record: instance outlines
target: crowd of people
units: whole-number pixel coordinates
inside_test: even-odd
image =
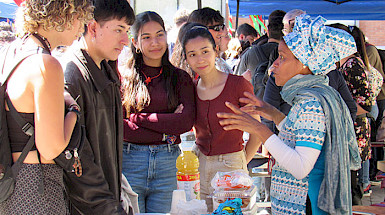
[[[276,10],[269,15],[266,35],[259,35],[250,24],[241,24],[231,39],[221,13],[209,7],[180,13],[175,20],[177,29],[169,37],[163,18],[154,11],[146,11],[136,15],[127,0],[25,0],[19,9],[16,21],[18,39],[9,46],[15,49],[6,55],[16,59],[28,52],[35,52],[20,63],[7,83],[7,122],[13,162],[23,156],[24,160],[17,175],[13,193],[4,201],[0,202],[0,214],[109,214],[170,213],[173,190],[177,189],[176,160],[180,153],[180,135],[193,129],[196,139],[193,151],[199,159],[201,197],[206,203],[209,213],[213,211],[211,180],[218,171],[247,170],[247,165],[259,149],[271,158],[271,179],[265,183],[272,205],[272,214],[352,214],[352,205],[360,204],[363,192],[370,192],[369,163],[371,156],[370,138],[374,135],[385,108],[382,66],[376,48],[365,41],[365,36],[359,28],[339,24],[326,25],[323,17],[311,17],[301,10],[284,11]],[[63,171],[63,167],[55,159],[62,153],[68,154],[70,141],[83,140],[79,149],[74,149],[75,171]],[[24,155],[23,150],[30,138],[8,111],[12,106],[33,128],[34,147]],[[124,204],[121,185],[126,183],[138,197],[138,209]],[[55,55],[50,54],[58,47],[66,47],[63,54]],[[86,132],[75,132],[77,123]],[[243,132],[250,134],[248,140],[244,143]]]

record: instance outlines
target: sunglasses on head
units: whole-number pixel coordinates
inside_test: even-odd
[[[350,26],[349,24],[348,28],[350,32],[353,32],[355,26]]]
[[[226,26],[224,25],[226,24],[219,24],[221,25],[209,26],[208,25],[208,29],[211,29],[215,31],[219,31],[224,30]]]

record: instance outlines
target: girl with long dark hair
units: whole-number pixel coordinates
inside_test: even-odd
[[[132,56],[127,65],[127,69],[122,72],[122,82],[123,104],[125,111],[124,128],[123,171],[134,191],[139,194],[139,206],[141,212],[154,212],[169,213],[171,206],[172,191],[177,189],[176,172],[176,159],[180,153],[179,145],[181,141],[179,135],[188,131],[192,128],[195,115],[194,91],[191,78],[186,72],[175,67],[169,62],[165,27],[162,18],[155,12],[147,11],[137,15],[136,20],[131,29],[133,35],[132,42]]]
[[[211,186],[210,182],[218,171],[225,172],[242,169],[247,171],[247,164],[253,157],[259,146],[255,135],[251,135],[245,147],[243,144],[243,131],[238,130],[230,131],[225,131],[219,123],[219,119],[216,114],[219,112],[228,112],[225,102],[233,102],[239,107],[246,105],[238,101],[245,91],[252,93],[252,86],[249,81],[240,76],[232,75],[216,69],[215,64],[216,53],[215,48],[215,41],[211,33],[205,26],[195,23],[189,23],[184,26],[190,28],[185,34],[181,42],[186,60],[192,70],[197,73],[200,77],[196,82],[196,96],[197,118],[194,127],[196,138],[196,145],[193,150],[198,156],[200,164],[199,169],[201,176],[201,199],[205,200],[210,213],[213,209],[212,199],[208,197],[214,190]]]

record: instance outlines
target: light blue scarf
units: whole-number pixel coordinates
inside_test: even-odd
[[[329,80],[327,76],[317,75],[296,75],[285,84],[281,92],[282,97],[288,104],[293,105],[303,100],[314,98],[319,100],[323,109],[326,119],[326,132],[325,141],[323,145],[325,152],[325,170],[318,197],[318,207],[326,212],[330,214],[352,214],[352,209],[350,179],[350,169],[355,170],[359,169],[361,165],[361,161],[352,120],[348,108],[339,93],[328,85]]]

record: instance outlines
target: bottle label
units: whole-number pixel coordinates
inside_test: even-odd
[[[190,175],[177,175],[177,185],[178,189],[182,189],[185,190],[186,196],[186,200],[189,201],[193,199],[197,199],[200,200],[200,177],[199,172],[198,174]]]
[[[189,181],[200,180],[200,175],[198,172],[197,174],[191,175],[181,175],[177,174],[177,180],[180,181]]]

